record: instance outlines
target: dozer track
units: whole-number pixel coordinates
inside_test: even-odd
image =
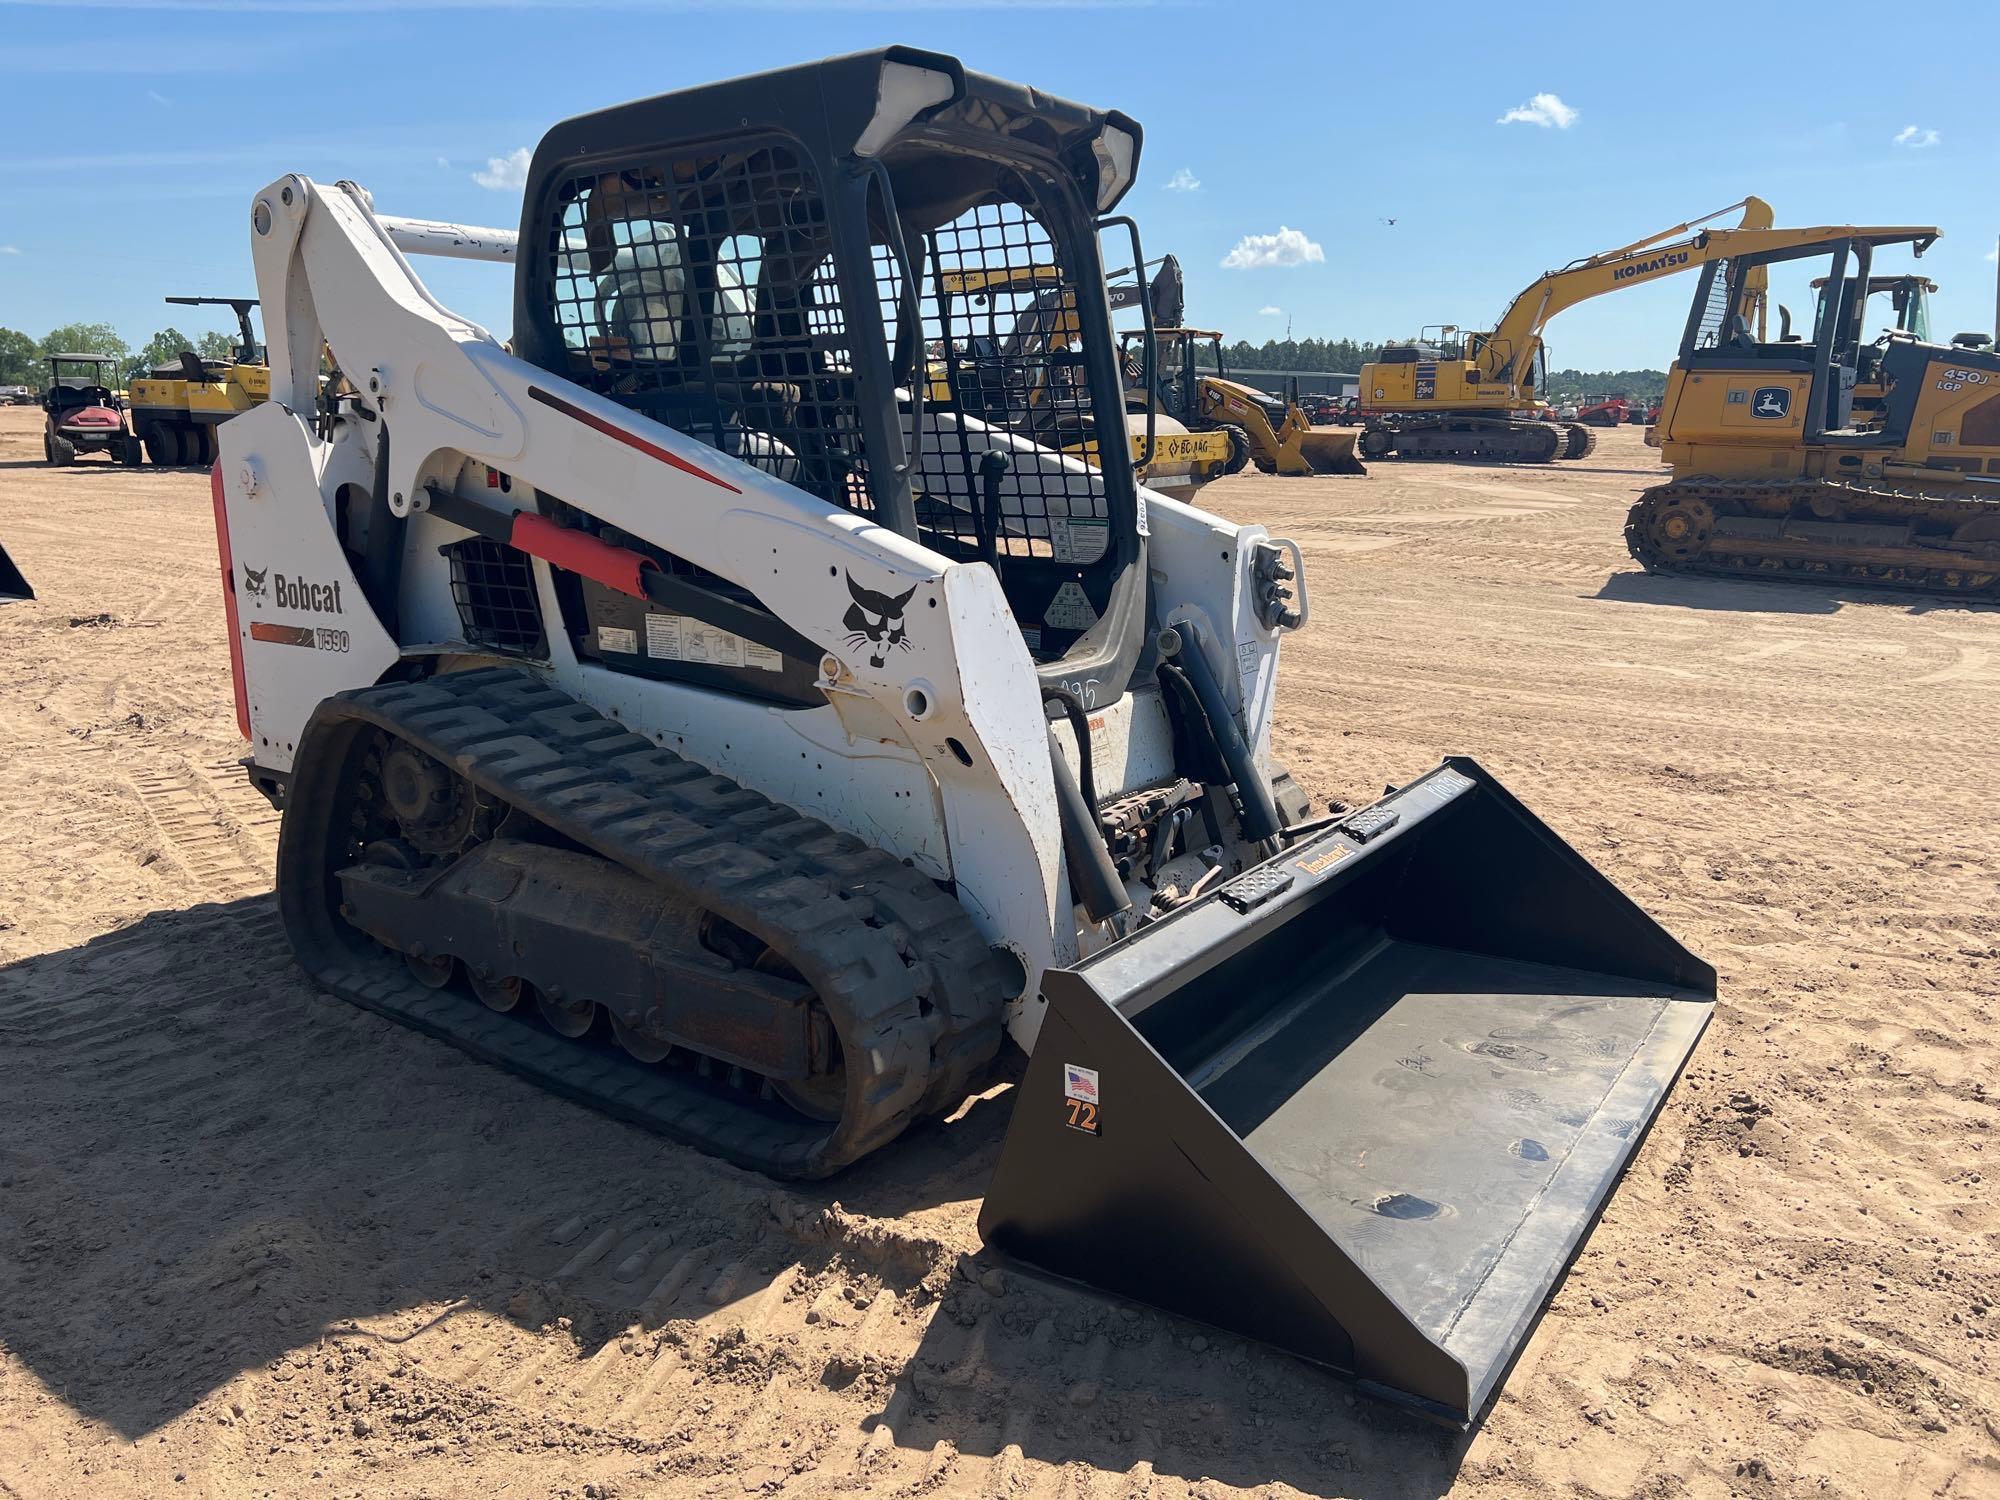
[[[659,747],[524,671],[492,667],[339,694],[318,706],[300,743],[280,841],[277,890],[288,934],[302,965],[327,989],[579,1101],[756,1170],[791,1178],[824,1177],[889,1141],[920,1115],[953,1107],[999,1046],[1007,971],[954,899],[912,867]],[[448,778],[426,794],[441,810],[418,834],[427,856],[396,835],[407,793],[381,779],[392,754],[407,785],[410,767]],[[543,1024],[533,1003],[500,1013],[510,987],[569,1005]],[[838,1118],[811,1118],[782,1102],[802,1089]],[[684,986],[744,1001],[685,1010]],[[757,1073],[757,1059],[790,1057],[791,1079]],[[840,1043],[829,1092],[826,1032]],[[549,962],[566,957],[561,983],[550,983]],[[424,925],[457,913],[459,931]],[[629,1051],[603,1037],[608,1018]],[[817,1055],[817,1073],[806,1078],[800,1059]]]
[[[1588,457],[1595,452],[1597,445],[1597,434],[1595,429],[1584,423],[1565,423],[1564,428],[1566,439],[1564,447],[1558,457],[1565,461],[1574,461]]]
[[[1742,481],[1697,476],[1645,490],[1627,517],[1626,538],[1630,554],[1650,572],[1857,584],[1877,588],[2000,600],[2000,500],[1950,496],[1917,489],[1834,480]]]

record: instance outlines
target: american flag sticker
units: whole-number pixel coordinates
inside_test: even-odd
[[[1073,1064],[1065,1064],[1064,1090],[1065,1098],[1095,1105],[1100,1102],[1098,1071]]]

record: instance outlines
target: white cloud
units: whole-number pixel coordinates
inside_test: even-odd
[[[1892,138],[1893,144],[1918,149],[1937,146],[1940,142],[1940,133],[1937,129],[1921,128],[1912,124],[1906,126]]]
[[[1984,258],[1988,263],[2000,263],[2000,242],[1997,242],[1994,247],[1989,249]]]
[[[435,158],[437,165],[440,169],[449,169],[451,165],[450,160],[442,155]]]
[[[1525,103],[1508,110],[1497,120],[1499,124],[1530,123],[1544,128],[1569,129],[1579,117],[1579,111],[1565,103],[1558,95],[1548,92],[1536,93]]]
[[[1254,269],[1297,266],[1303,264],[1325,262],[1323,247],[1300,231],[1282,225],[1276,234],[1256,234],[1243,236],[1221,262],[1222,267],[1228,269]]]
[[[0,255],[17,256],[21,254],[19,247],[11,244],[0,245]]]
[[[524,189],[531,157],[528,147],[520,147],[503,157],[488,158],[486,169],[471,174],[474,182],[483,188],[496,191],[519,191]]]
[[[145,94],[152,102],[165,107],[171,107],[174,101],[156,90],[148,89]]]
[[[1187,167],[1180,167],[1163,185],[1165,190],[1184,193],[1194,192],[1200,189],[1201,183]]]
[[[1259,316],[1283,316],[1283,309],[1274,305],[1267,305],[1259,309]]]

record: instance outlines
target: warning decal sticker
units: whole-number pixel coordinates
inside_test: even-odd
[[[1070,1128],[1094,1135],[1099,1134],[1099,1075],[1097,1070],[1064,1063],[1064,1090],[1065,1124]]]
[[[691,617],[649,612],[646,617],[646,654],[654,659],[776,672],[783,670],[781,653]]]
[[[1069,631],[1086,631],[1096,624],[1099,616],[1091,604],[1080,583],[1072,579],[1064,582],[1054,596],[1044,612],[1042,623],[1050,629]]]

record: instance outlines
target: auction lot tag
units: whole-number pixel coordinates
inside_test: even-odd
[[[1094,1135],[1099,1134],[1099,1075],[1097,1070],[1066,1063],[1064,1067],[1064,1102],[1066,1113],[1065,1123],[1070,1128]]]

